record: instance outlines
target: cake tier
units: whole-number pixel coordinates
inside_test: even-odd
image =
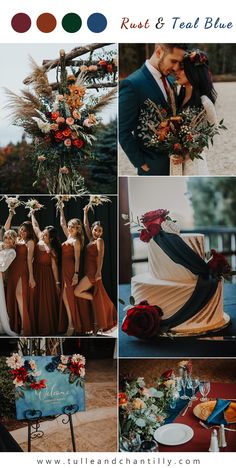
[[[180,282],[178,277],[178,281],[169,281],[155,278],[148,273],[144,273],[133,277],[131,281],[131,293],[135,300],[136,304],[144,300],[148,301],[150,305],[158,305],[163,310],[164,316],[163,318],[168,318],[171,316],[184,305],[191,296],[195,288],[197,277],[189,278],[187,282]]]
[[[182,283],[189,282],[193,281],[196,277],[193,273],[183,266],[172,261],[168,256],[158,245],[152,238],[148,244],[148,262],[150,275],[154,277],[159,279],[178,282]],[[190,247],[199,255],[203,258],[205,258],[204,247],[204,235],[200,234],[193,235],[183,234],[181,236],[186,243]]]
[[[193,335],[204,334],[207,332],[220,329],[226,326],[230,321],[230,317],[223,312],[223,281],[220,281],[217,289],[214,295],[205,307],[202,308],[194,317],[171,329],[170,331],[175,334],[180,335]]]
[[[169,318],[184,306],[193,293],[196,284],[196,280],[191,282],[185,283],[155,279],[150,274],[146,273],[132,277],[131,290],[136,303],[146,300],[152,305],[156,305],[162,308],[163,314],[163,319]],[[173,334],[182,335],[194,335],[201,334],[224,327],[229,321],[229,317],[224,314],[223,309],[223,283],[220,282],[214,295],[205,307],[200,310],[194,317],[175,327],[170,330]]]

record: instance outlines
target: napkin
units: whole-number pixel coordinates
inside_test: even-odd
[[[227,419],[224,417],[226,416],[224,413],[231,403],[231,400],[226,400],[218,399],[213,410],[207,419],[206,422],[212,424],[222,424],[227,425],[228,423]]]

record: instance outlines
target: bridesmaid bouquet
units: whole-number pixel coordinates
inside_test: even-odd
[[[30,199],[26,202],[24,202],[24,205],[26,209],[29,209],[29,212],[28,217],[31,217],[31,215],[34,211],[38,211],[45,207],[41,204],[35,199]]]
[[[5,200],[10,211],[14,214],[15,214],[15,209],[23,203],[19,200],[19,196],[18,195],[14,197],[5,195],[2,199],[6,199]]]
[[[71,195],[57,195],[51,199],[56,199],[56,206],[55,204],[57,215],[61,208],[64,208],[66,202],[73,198],[76,199],[76,197]]]
[[[217,126],[207,123],[205,111],[197,108],[189,108],[185,109],[177,115],[175,111],[172,113],[168,113],[167,110],[162,108],[149,99],[145,101],[145,106],[142,110],[140,116],[140,123],[138,127],[139,135],[143,140],[145,146],[155,148],[161,152],[166,152],[170,155],[174,155],[177,158],[184,158],[188,155],[191,160],[198,159],[203,159],[201,155],[204,148],[209,146],[209,141],[213,146],[213,137],[218,134],[220,130],[226,130],[222,119]]]
[[[111,201],[108,197],[100,195],[93,195],[91,196],[90,197],[89,202],[87,206],[88,206],[88,209],[91,209],[94,213],[94,207],[101,205],[104,203],[111,202]]]

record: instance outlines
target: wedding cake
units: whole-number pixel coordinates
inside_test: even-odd
[[[145,241],[148,247],[148,269],[147,273],[135,275],[131,281],[131,292],[136,304],[146,300],[151,305],[158,305],[163,311],[162,324],[168,323],[168,332],[180,335],[196,335],[219,329],[225,326],[231,319],[223,312],[223,279],[213,280],[208,278],[203,269],[208,267],[205,261],[204,234],[180,234],[177,225],[169,221],[165,221],[160,224],[160,230],[157,235]],[[194,262],[198,263],[203,273],[197,274],[199,269],[194,267]],[[199,299],[202,293],[206,296]],[[212,291],[207,292],[209,286]],[[162,238],[159,242],[160,234]],[[181,260],[185,256],[184,262]]]

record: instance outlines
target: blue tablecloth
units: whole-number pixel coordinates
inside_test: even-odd
[[[125,314],[123,310],[124,306],[120,305],[119,310],[120,329],[119,338],[119,353],[120,357],[157,357],[161,358],[170,357],[174,358],[183,357],[200,357],[204,356],[219,357],[236,357],[236,284],[224,284],[224,310],[231,318],[231,322],[227,328],[213,334],[215,336],[209,335],[209,339],[203,338],[177,338],[173,339],[167,338],[163,338],[151,340],[140,340],[134,337],[130,337],[121,331],[121,324]],[[127,304],[129,303],[130,291],[130,285],[121,285],[119,296]]]

